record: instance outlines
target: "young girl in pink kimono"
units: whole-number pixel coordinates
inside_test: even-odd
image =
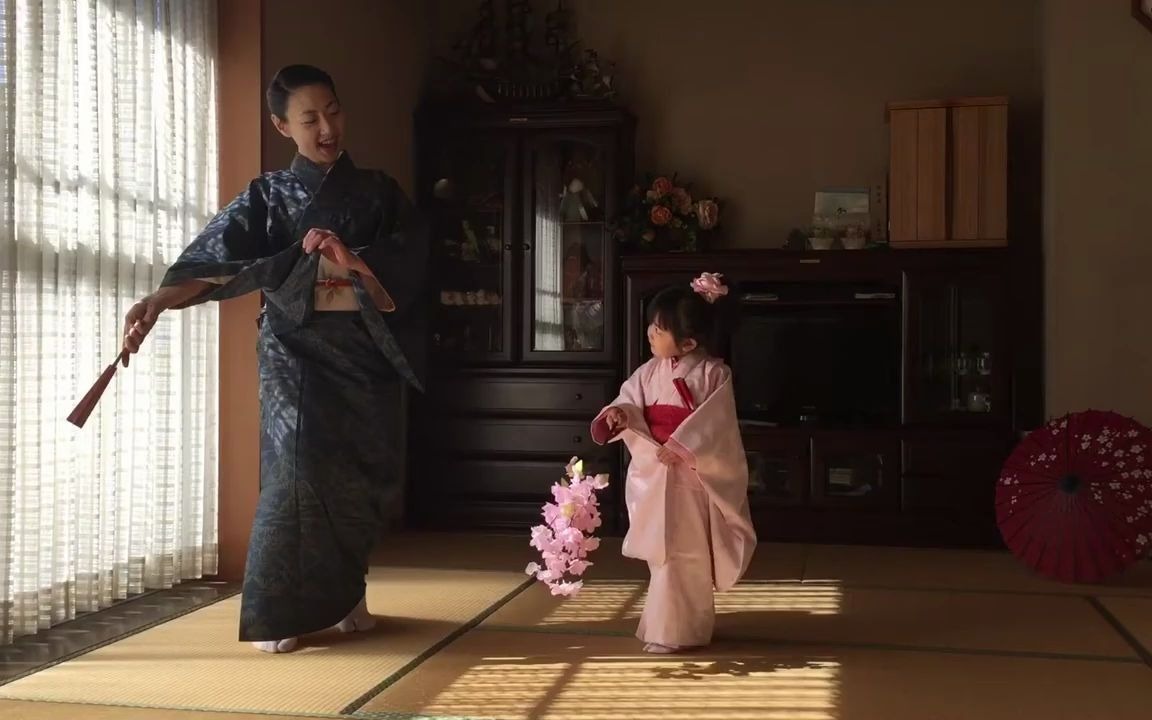
[[[596,443],[623,440],[631,456],[625,491],[630,527],[623,546],[623,555],[648,561],[651,579],[637,634],[648,652],[669,653],[710,644],[714,625],[713,590],[730,590],[746,571],[756,544],[747,501],[748,471],[736,414],[730,369],[705,348],[715,336],[719,320],[717,303],[729,292],[718,274],[704,273],[689,286],[668,288],[650,302],[647,334],[653,356],[623,384],[619,396],[594,419],[591,432]]]

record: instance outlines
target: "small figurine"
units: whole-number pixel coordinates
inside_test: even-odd
[[[466,262],[479,262],[479,258],[480,248],[478,240],[468,221],[463,219],[462,228],[465,238],[461,245],[461,259]]]
[[[568,184],[561,196],[560,211],[562,220],[566,222],[587,222],[590,217],[585,203],[594,208],[598,206],[595,199],[585,187],[583,181],[578,178],[573,178]]]
[[[498,259],[501,253],[501,240],[497,232],[496,226],[488,225],[485,229],[484,243],[489,255],[494,259]]]
[[[614,96],[616,91],[612,86],[614,65],[608,64],[608,73],[601,70],[598,52],[592,49],[585,49],[583,53],[583,59],[575,64],[569,79],[573,93],[579,97],[610,98]]]
[[[594,160],[582,152],[576,152],[565,165],[563,177],[565,184],[561,194],[560,215],[563,222],[586,222],[599,218],[599,205],[594,194],[588,187],[583,178],[588,176],[589,171],[595,173]]]

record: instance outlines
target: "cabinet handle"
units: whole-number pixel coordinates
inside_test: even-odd
[[[573,443],[576,444],[580,444],[582,441],[582,436],[578,435],[577,435],[573,437]]]
[[[504,250],[510,252],[512,249],[512,244],[507,242],[504,246]]]
[[[523,250],[529,253],[532,249],[532,245],[529,243],[523,243]]]

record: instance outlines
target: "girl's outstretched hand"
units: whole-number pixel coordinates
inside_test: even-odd
[[[627,427],[627,415],[620,407],[609,407],[605,414],[605,420],[610,431],[615,433]]]

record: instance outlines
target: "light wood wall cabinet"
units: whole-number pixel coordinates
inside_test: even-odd
[[[887,109],[890,131],[889,204],[889,242],[894,247],[985,247],[1007,245],[1007,139],[1008,99],[1001,96],[947,100],[891,102]]]

